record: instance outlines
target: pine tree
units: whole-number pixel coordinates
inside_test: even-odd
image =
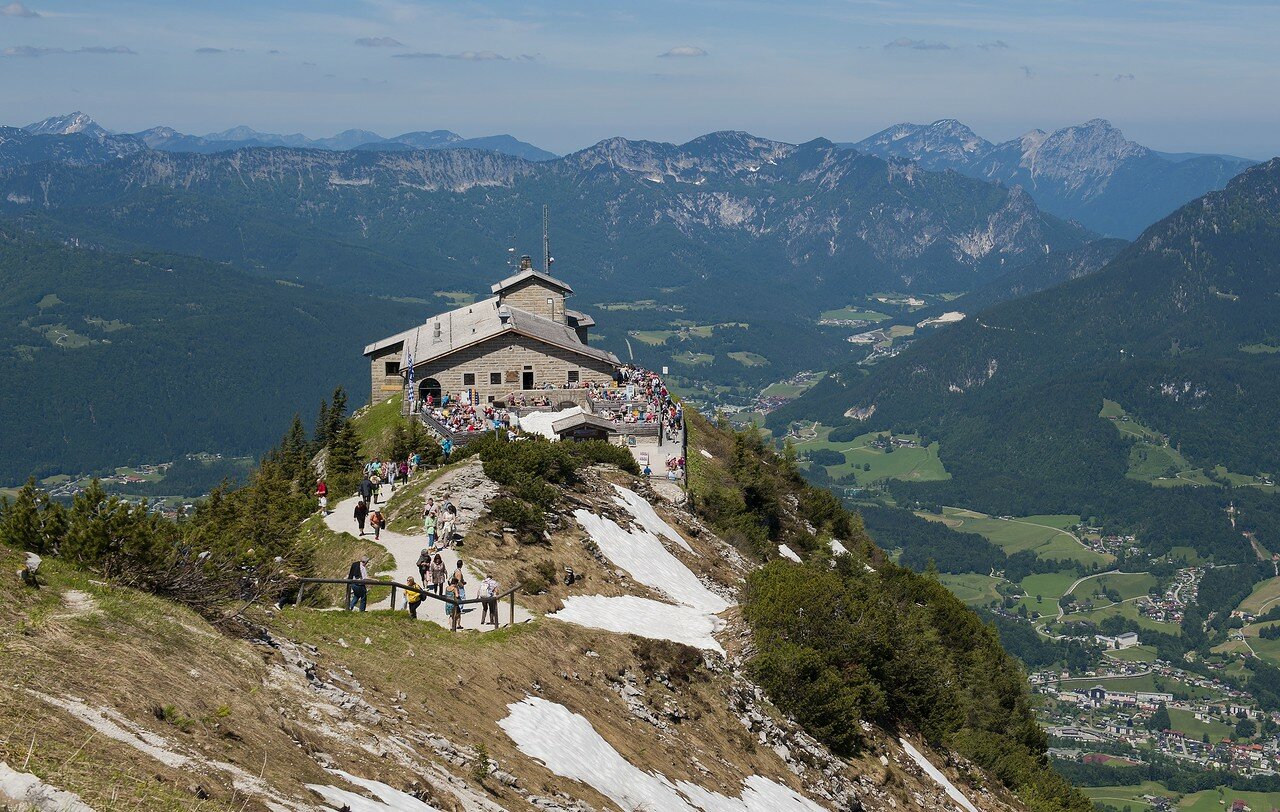
[[[160,543],[145,503],[135,506],[105,492],[98,480],[94,479],[86,489],[75,497],[70,513],[67,532],[61,555],[87,567],[95,568],[108,575],[114,575],[134,567],[145,567],[157,560],[163,553],[155,546]]]
[[[49,499],[48,495],[37,487],[33,476],[22,487],[12,502],[7,499],[0,503],[0,540],[11,546],[40,554],[48,554],[55,551],[66,532],[66,513],[59,504]]]
[[[329,453],[327,465],[327,474],[331,478],[354,472],[359,469],[359,456],[360,442],[355,430],[349,421],[344,421],[336,430],[335,435],[329,444]]]
[[[332,444],[347,420],[346,410],[347,406],[347,396],[343,387],[338,385],[334,391],[331,398],[328,415],[328,425],[327,429],[328,443]]]
[[[323,448],[327,447],[330,441],[330,409],[327,401],[322,400],[319,409],[315,426],[314,439],[314,450],[318,451]]]
[[[1171,729],[1172,725],[1169,713],[1165,704],[1161,702],[1148,723],[1148,730],[1161,731]]]
[[[292,423],[281,444],[281,460],[286,477],[300,484],[307,477],[308,443],[304,426],[299,414],[295,414]]]

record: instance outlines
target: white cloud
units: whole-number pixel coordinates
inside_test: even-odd
[[[659,54],[659,58],[691,58],[704,57],[708,56],[708,52],[700,47],[689,45],[683,45],[674,47],[663,53]]]
[[[355,44],[363,47],[378,48],[401,48],[406,47],[403,43],[391,37],[363,37],[355,40]]]
[[[41,16],[39,13],[27,7],[19,0],[14,1],[0,8],[0,16],[11,17],[36,18]]]
[[[951,46],[945,42],[910,39],[906,37],[901,37],[888,43],[884,47],[888,49],[931,50],[951,50]]]
[[[1126,73],[1124,74],[1119,74],[1115,76],[1113,81],[1117,82],[1132,81],[1136,78],[1134,74],[1130,73]]]
[[[444,59],[468,61],[508,61],[507,57],[490,50],[467,51],[451,54],[446,54],[435,52],[412,52],[392,55],[394,58],[411,59]],[[536,56],[522,55],[518,58],[523,61],[536,60]]]
[[[72,50],[56,47],[24,46],[9,47],[0,52],[0,56],[7,57],[33,58],[50,55],[73,54],[133,55],[137,55],[136,51],[125,46],[87,46]]]

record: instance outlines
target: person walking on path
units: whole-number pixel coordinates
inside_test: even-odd
[[[497,608],[497,597],[499,586],[497,580],[493,578],[491,574],[487,573],[480,586],[480,597],[482,601],[482,612],[481,625],[489,621],[496,629],[498,625]]]
[[[317,480],[315,494],[318,500],[320,514],[323,516],[328,515],[327,485],[322,478]]]
[[[434,557],[432,561],[430,570],[431,574],[431,583],[433,591],[438,595],[443,593],[444,586],[447,579],[448,571],[447,566],[444,562],[441,555],[437,553]]]
[[[376,505],[380,500],[382,479],[379,473],[375,472],[370,479],[372,488],[373,496],[372,504]]]
[[[437,521],[434,514],[429,514],[424,517],[424,532],[428,541],[428,547],[434,549],[437,545]]]
[[[353,515],[359,529],[359,536],[364,537],[366,521],[369,511],[367,503],[362,499],[356,503],[354,510]]]
[[[389,463],[384,466],[387,472],[387,477],[391,492],[395,491],[398,472],[398,467],[393,463]]]
[[[371,504],[374,490],[373,484],[367,471],[358,488],[359,494],[367,506]]]
[[[456,559],[456,567],[451,578],[453,582],[457,583],[459,592],[460,600],[466,600],[466,581],[463,569],[463,562],[461,558]],[[467,611],[473,611],[469,609]]]
[[[418,609],[424,598],[414,578],[411,575],[407,580],[405,593],[406,607],[409,612],[410,618],[416,620]]]
[[[358,604],[360,612],[365,612],[367,608],[367,586],[362,583],[350,584],[351,601],[348,610],[355,610]],[[347,576],[348,580],[359,581],[369,580],[368,567],[369,559],[367,555],[352,563]]]
[[[374,532],[375,541],[380,539],[380,531],[385,525],[385,520],[381,511],[375,508],[369,515],[369,522]]]
[[[455,632],[459,629],[461,621],[461,607],[456,603],[446,603],[446,613],[449,614],[451,623],[450,630]],[[456,579],[450,581],[444,592],[445,597],[454,601],[460,600],[459,593],[459,588]]]
[[[417,558],[416,564],[422,584],[426,587],[430,582],[430,577],[429,575],[432,561],[431,558],[431,551],[427,548],[423,548],[418,559]]]
[[[452,439],[446,438],[441,447],[445,464],[448,464],[451,458],[451,454],[453,449]]]

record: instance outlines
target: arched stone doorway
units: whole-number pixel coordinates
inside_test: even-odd
[[[441,401],[442,388],[439,381],[433,378],[428,378],[421,381],[418,386],[418,403],[427,403],[427,397],[431,398],[430,403],[437,407]]]

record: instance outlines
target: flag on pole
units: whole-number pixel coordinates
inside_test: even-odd
[[[413,357],[412,350],[410,350],[407,357],[408,370],[407,371],[407,390],[406,398],[409,414],[414,414],[415,399],[414,374]]]

